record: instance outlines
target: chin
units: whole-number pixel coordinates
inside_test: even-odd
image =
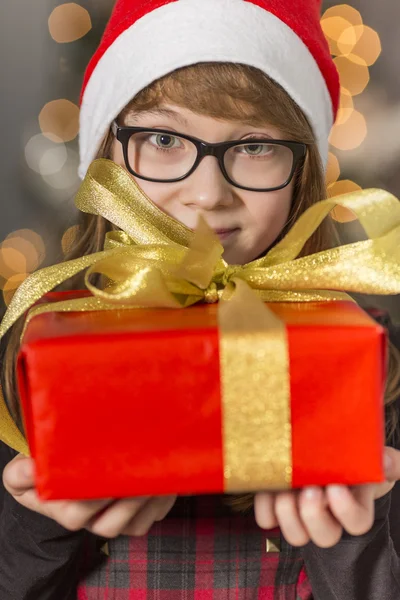
[[[252,258],[248,258],[241,252],[236,251],[238,250],[227,249],[223,254],[223,259],[230,265],[244,265],[253,260]]]
[[[268,251],[275,245],[272,244],[262,251],[247,252],[245,253],[232,250],[226,250],[222,256],[225,261],[230,265],[244,265],[256,260],[265,256]]]

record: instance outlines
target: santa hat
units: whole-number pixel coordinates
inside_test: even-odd
[[[282,86],[304,112],[313,127],[322,160],[326,162],[328,154],[328,138],[338,107],[340,89],[338,75],[320,24],[321,0],[146,0],[117,0],[102,40],[86,71],[81,98],[80,145],[81,159],[79,175],[83,178],[91,161],[95,158],[98,148],[112,121],[138,92],[156,80],[179,68],[202,62],[229,62],[245,64],[258,68]]]

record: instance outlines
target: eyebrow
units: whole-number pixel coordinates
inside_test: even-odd
[[[188,121],[181,115],[175,111],[171,109],[161,108],[155,108],[147,110],[138,112],[132,112],[128,114],[129,119],[132,119],[133,121],[137,121],[139,117],[144,116],[155,116],[168,117],[174,119],[178,122],[185,126],[188,126]]]

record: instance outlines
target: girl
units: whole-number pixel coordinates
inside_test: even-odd
[[[160,210],[193,229],[200,212],[221,239],[227,262],[242,265],[260,256],[281,239],[304,209],[325,196],[324,177],[329,132],[338,106],[339,86],[336,72],[319,24],[319,1],[216,0],[118,0],[100,47],[87,70],[82,98],[81,125],[81,177],[96,156],[110,158],[128,171]],[[3,444],[4,487],[0,521],[0,589],[4,598],[16,600],[127,599],[266,599],[270,598],[336,600],[395,600],[400,594],[400,564],[395,548],[400,546],[400,524],[395,501],[390,514],[391,497],[397,493],[390,482],[400,478],[400,456],[395,449],[386,449],[388,483],[349,489],[343,486],[241,497],[139,498],[82,502],[40,502],[34,492],[31,459],[18,457]],[[14,370],[21,325],[17,325],[7,341],[1,379],[9,409],[21,426]],[[100,217],[84,216],[82,235],[69,259],[100,250],[111,224]],[[400,363],[392,349],[387,391],[389,433],[397,427],[395,404]],[[318,252],[332,242],[330,223],[323,222],[303,253]]]

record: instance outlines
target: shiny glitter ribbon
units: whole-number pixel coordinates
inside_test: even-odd
[[[68,279],[85,270],[85,283],[92,295],[88,297],[37,306],[30,310],[27,321],[40,313],[52,311],[89,311],[151,307],[184,308],[199,302],[220,302],[219,314],[225,481],[226,492],[248,490],[249,482],[268,481],[272,487],[291,487],[291,446],[289,364],[285,326],[263,302],[307,302],[350,299],[343,291],[373,294],[400,294],[400,203],[394,196],[383,190],[366,190],[319,202],[302,214],[285,238],[261,258],[245,265],[229,265],[222,259],[223,247],[203,219],[199,221],[198,229],[193,232],[158,209],[124,169],[105,159],[98,159],[92,164],[76,198],[76,205],[81,211],[103,216],[121,230],[107,233],[104,251],[40,270],[26,279],[17,291],[0,326],[0,337],[45,294]],[[369,239],[298,258],[306,242],[333,208],[338,205],[354,211]],[[0,416],[2,425],[0,439],[24,453],[20,439],[12,438],[12,420],[3,418],[7,410],[4,406]],[[100,275],[100,284],[93,284],[93,275]]]

